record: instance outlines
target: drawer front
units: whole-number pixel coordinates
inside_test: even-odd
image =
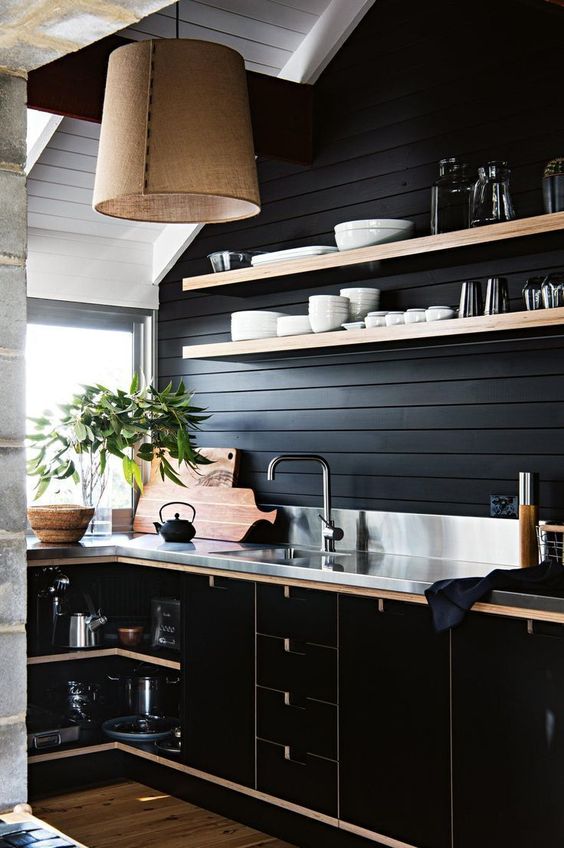
[[[337,598],[336,594],[298,587],[257,584],[257,628],[259,633],[334,647],[337,647]]]
[[[330,648],[268,636],[261,635],[257,636],[257,685],[277,690],[290,692],[297,698],[310,698],[331,703],[337,703],[337,649]]]
[[[330,759],[337,760],[337,709],[336,705],[305,698],[295,699],[292,693],[276,691],[257,687],[257,734],[260,739],[290,747],[300,751]]]
[[[337,762],[320,758],[267,742],[259,740],[257,744],[257,786],[258,790],[330,816],[337,816]]]

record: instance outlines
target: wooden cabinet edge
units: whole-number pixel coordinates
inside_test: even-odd
[[[28,765],[61,759],[69,758],[107,751],[116,749],[118,743],[114,742],[108,742],[94,745],[71,748],[60,750],[56,750],[49,752],[28,754]]]
[[[50,654],[33,656],[27,657],[27,662],[28,666],[71,661],[79,661],[104,657],[105,656],[119,656],[131,659],[142,661],[148,664],[160,666],[176,670],[181,670],[181,665],[180,661],[171,660],[139,651],[139,652],[119,647],[107,647],[109,648],[91,649],[87,649],[80,651],[71,651],[59,654]]]
[[[348,832],[376,842],[388,848],[419,848],[417,846],[398,840],[347,822],[339,820],[338,825],[339,829],[343,830]]]

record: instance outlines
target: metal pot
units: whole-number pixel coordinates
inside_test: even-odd
[[[119,683],[121,687],[121,706],[124,715],[165,716],[178,713],[178,696],[173,703],[171,687],[179,683],[180,677],[171,678],[164,672],[151,672],[141,667],[132,673],[113,676],[108,674],[108,680]]]

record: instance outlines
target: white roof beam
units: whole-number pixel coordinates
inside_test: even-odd
[[[153,271],[152,276],[154,285],[158,285],[202,229],[204,224],[167,224],[153,243]]]
[[[31,109],[27,109],[27,153],[25,171],[28,175],[37,161],[63,119],[62,116],[54,115],[50,113]]]

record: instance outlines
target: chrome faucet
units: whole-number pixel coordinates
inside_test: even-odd
[[[279,463],[283,461],[312,461],[317,462],[321,465],[323,473],[323,516],[319,516],[323,524],[322,531],[322,549],[326,552],[335,552],[335,541],[339,541],[343,539],[344,531],[340,528],[336,526],[331,516],[331,491],[330,468],[327,462],[322,456],[316,455],[288,455],[275,456],[269,463],[267,474],[267,479],[272,481],[275,477],[275,470]]]

